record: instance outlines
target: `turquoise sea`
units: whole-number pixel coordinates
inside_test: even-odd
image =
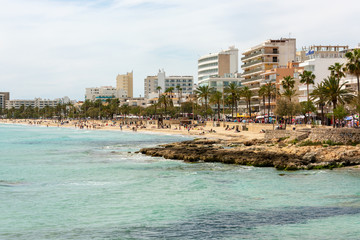
[[[271,168],[260,168],[212,163],[204,163],[192,164],[158,158],[154,158],[134,153],[141,148],[170,142],[186,140],[186,137],[124,132],[96,131],[58,128],[0,124],[0,239],[18,240],[65,239],[360,239],[360,170],[348,170],[344,169],[313,171],[281,172]]]

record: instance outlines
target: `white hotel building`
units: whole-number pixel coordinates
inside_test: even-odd
[[[198,59],[198,83],[200,86],[205,85],[209,85],[210,81],[210,78],[216,78],[227,77],[227,78],[235,76],[238,72],[238,50],[233,45],[227,50],[216,53],[212,53],[203,56]]]
[[[64,99],[58,99],[52,100],[46,99],[36,98],[33,100],[20,100],[22,99],[8,100],[6,102],[6,108],[9,109],[13,108],[18,109],[22,106],[26,107],[24,108],[30,107],[34,108],[38,107],[40,109],[44,108],[46,106],[55,107],[60,103],[64,103]]]
[[[304,51],[307,58],[304,62],[300,63],[300,67],[304,67],[304,70],[313,72],[312,73],[316,76],[314,85],[309,85],[309,92],[311,93],[316,85],[321,82],[330,75],[331,71],[327,69],[336,63],[342,64],[346,63],[345,52],[348,48],[348,46],[312,46],[306,49],[304,47],[302,51]],[[307,101],[307,88],[306,84],[299,84],[299,102]]]
[[[157,75],[158,76],[147,76],[144,80],[144,94],[145,98],[151,98],[152,93],[158,93],[157,87],[161,86],[161,92],[165,92],[168,88],[172,87],[174,88],[174,92],[177,92],[176,87],[178,86],[182,89],[181,91],[183,95],[191,94],[193,93],[193,89],[194,81],[193,76],[166,76],[165,71],[160,69]]]
[[[103,101],[106,101],[106,99],[117,98],[126,98],[127,96],[127,91],[123,89],[118,89],[111,86],[100,86],[102,87],[86,88],[85,96],[85,100],[95,101],[99,99]]]

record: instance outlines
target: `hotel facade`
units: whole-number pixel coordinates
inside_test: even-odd
[[[203,56],[198,59],[198,82],[199,86],[209,85],[210,81],[210,78],[228,77],[232,77],[238,74],[238,49],[232,46],[227,50],[216,53],[212,53]]]
[[[100,86],[102,87],[86,88],[85,93],[85,100],[95,101],[97,100],[106,101],[106,99],[119,98],[125,98],[127,97],[127,93],[126,91],[122,89],[118,89],[111,86]]]
[[[159,70],[157,76],[147,76],[144,80],[144,94],[145,98],[150,98],[153,92],[154,93],[158,93],[157,87],[161,87],[161,92],[164,92],[171,87],[175,88],[174,89],[174,92],[178,92],[176,88],[178,85],[181,89],[182,94],[186,95],[188,94],[192,94],[193,92],[194,79],[193,76],[166,76],[166,74],[164,70]]]

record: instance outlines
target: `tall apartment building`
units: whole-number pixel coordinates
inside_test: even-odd
[[[242,77],[244,78],[242,81],[242,85],[246,86],[253,90],[255,94],[252,105],[254,112],[259,111],[259,105],[260,103],[257,92],[260,88],[260,85],[264,83],[265,81],[263,73],[268,70],[282,66],[286,66],[288,62],[293,62],[296,58],[296,39],[290,38],[283,38],[278,40],[268,40],[247,50],[242,53],[243,57],[241,59],[243,63],[241,67],[243,71]]]
[[[8,92],[0,92],[0,109],[4,109],[6,106],[6,100],[7,102],[10,98],[10,93]]]
[[[234,74],[238,74],[238,49],[231,45],[228,50],[223,51],[216,53],[212,53],[203,56],[198,59],[198,85],[205,85],[209,83],[209,77],[225,77],[225,75]]]
[[[182,89],[182,93],[185,94],[192,94],[193,92],[193,86],[194,82],[193,80],[193,76],[166,76],[165,71],[160,69],[157,75],[158,76],[147,76],[144,80],[144,94],[145,98],[149,98],[150,93],[155,93],[159,90],[156,88],[160,86],[162,92],[165,92],[168,88],[173,87],[176,93],[176,88],[178,85]]]
[[[127,97],[133,98],[133,72],[128,72],[128,73],[120,75],[120,74],[117,75],[116,80],[116,86],[117,90],[124,90],[126,93]]]
[[[346,62],[345,53],[348,49],[348,46],[320,46],[322,45],[315,46],[315,45],[308,48],[303,48],[301,52],[305,52],[306,59],[304,62],[300,63],[300,67],[302,67],[307,71],[311,71],[316,76],[315,81],[315,85],[319,83],[329,76],[330,76],[330,70],[328,70],[329,66],[333,65],[336,63],[342,64]],[[299,93],[300,91],[299,100],[300,102],[307,101],[307,89],[305,84],[301,84],[303,85],[299,85]],[[309,92],[311,93],[314,88],[314,85],[309,85]]]
[[[102,87],[86,88],[85,96],[85,100],[95,101],[99,99],[103,101],[106,101],[106,99],[117,98],[125,98],[127,97],[127,93],[126,91],[122,89],[118,89],[111,86],[100,86]]]

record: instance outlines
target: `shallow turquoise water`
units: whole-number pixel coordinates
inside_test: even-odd
[[[150,157],[133,153],[142,147],[187,139],[182,137],[148,134],[102,131],[93,131],[69,129],[8,125],[0,124],[0,239],[264,239],[360,239],[360,171],[345,170],[282,172],[269,168],[257,168],[241,166],[217,164],[189,164],[181,162]]]

